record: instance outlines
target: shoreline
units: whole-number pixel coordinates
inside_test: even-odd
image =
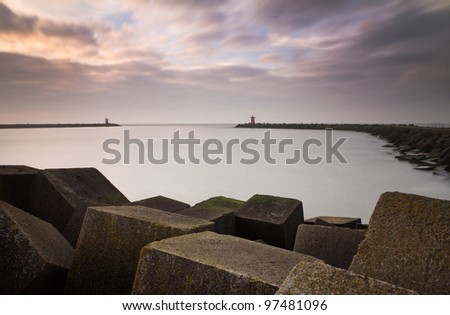
[[[450,128],[423,127],[419,126],[402,124],[391,125],[375,124],[304,124],[266,123],[246,123],[236,125],[235,128],[256,128],[279,129],[291,129],[314,130],[330,129],[348,131],[364,132],[380,138],[389,142],[391,148],[400,153],[395,157],[399,160],[406,161],[417,165],[416,170],[434,170],[439,167],[443,167],[445,171],[450,172]]]

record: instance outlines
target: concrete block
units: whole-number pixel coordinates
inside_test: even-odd
[[[110,206],[108,207],[92,207],[88,208],[76,249],[73,265],[68,276],[65,292],[69,294],[130,294],[134,278],[140,251],[146,244],[174,236],[214,229],[214,224],[208,221],[187,217],[164,211],[140,206],[130,206],[116,207]]]
[[[52,225],[0,200],[0,294],[58,294],[62,292],[68,270],[71,266],[74,249]]]
[[[292,268],[301,261],[318,261],[316,258],[233,236],[219,234],[212,232],[203,232],[163,240],[149,244],[142,249],[133,289],[133,294],[259,294],[274,294],[287,276]]]
[[[416,292],[390,284],[385,282],[360,275],[319,262],[302,261],[292,270],[277,292],[278,295],[402,295],[417,294]]]
[[[329,222],[324,220],[320,218],[316,218],[314,222],[314,225],[325,226],[332,227],[336,226],[334,224],[330,223]]]
[[[294,243],[297,227],[304,220],[302,202],[298,200],[274,196],[260,195],[254,195],[235,213],[236,217],[236,227],[238,236],[253,240],[260,239],[271,245],[292,250]]]
[[[17,165],[2,165],[0,168],[0,199],[12,205],[21,209],[27,209],[30,196],[30,191],[32,183],[39,170],[27,166]]]
[[[71,169],[47,169],[40,172],[37,175],[32,188],[28,212],[54,225],[73,246],[75,246],[84,217],[86,210],[88,206],[109,205],[121,205],[129,202],[125,196],[119,191],[95,168],[75,168]]]
[[[132,202],[128,205],[136,205],[143,206],[155,209],[171,212],[177,212],[183,209],[189,208],[190,206],[189,204],[172,199],[162,196],[157,196],[133,202]]]
[[[413,290],[421,294],[450,294],[450,201],[396,192],[388,192],[381,195],[371,217],[366,237],[360,245],[358,250],[349,269],[354,272]]]
[[[349,267],[361,241],[365,238],[365,230],[356,230],[331,226],[327,226],[300,224],[298,228],[294,247],[294,251],[316,257],[322,260],[326,263],[335,267],[346,269]]]
[[[356,227],[356,229],[361,230],[367,230],[368,228],[368,224],[357,224]]]
[[[342,217],[324,216],[318,216],[320,217],[316,217],[305,220],[306,225],[307,224],[324,225],[332,225],[340,227],[345,227],[349,228],[356,229],[358,224],[361,224],[361,219],[359,218]]]
[[[215,232],[222,234],[235,235],[236,233],[235,217],[234,212],[238,210],[245,202],[238,200],[221,196],[217,196],[201,202],[190,208],[182,210],[178,212],[180,214],[212,221],[215,223]]]

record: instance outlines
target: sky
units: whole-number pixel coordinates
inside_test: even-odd
[[[99,122],[108,117],[110,121],[120,123],[230,123],[246,122],[255,114],[257,122],[354,123],[450,123],[450,0],[321,0],[34,0],[0,0],[0,123],[38,123]]]

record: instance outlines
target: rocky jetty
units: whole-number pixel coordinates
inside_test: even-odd
[[[38,170],[23,166],[0,166],[0,214],[0,294],[275,294],[450,294],[450,201],[395,192],[382,194],[377,204],[366,230],[359,230],[362,226],[360,218],[320,217],[304,220],[302,201],[277,196],[255,195],[245,202],[221,196],[203,201],[190,208],[188,204],[161,196],[152,197],[139,202],[153,207],[132,204],[96,169],[60,169]],[[80,229],[75,238],[67,238],[67,225],[76,221]],[[77,240],[75,251],[68,240]]]
[[[120,127],[120,125],[119,124],[111,123],[61,123],[59,124],[0,124],[0,129],[22,129],[45,128],[79,128],[100,127]]]
[[[236,128],[292,129],[328,129],[365,132],[381,138],[389,142],[388,146],[400,153],[395,157],[400,160],[407,161],[418,165],[417,170],[433,170],[439,167],[444,169],[450,173],[450,128],[437,128],[408,125],[364,124],[282,124],[262,123],[252,124],[237,124]]]

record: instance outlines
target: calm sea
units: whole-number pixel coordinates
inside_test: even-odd
[[[129,164],[125,164],[123,158],[118,164],[110,165],[102,163],[102,159],[112,159],[112,155],[104,152],[102,146],[105,140],[114,138],[120,141],[120,145],[110,145],[123,155],[124,131],[129,130],[130,138],[139,139],[145,144],[145,157],[149,146],[146,139],[153,139],[154,158],[162,157],[162,139],[171,139],[178,129],[181,138],[186,138],[191,130],[202,143],[208,139],[215,138],[225,145],[233,138],[241,141],[251,138],[261,141],[266,130],[258,129],[236,129],[231,125],[148,125],[144,126],[125,126],[114,128],[11,129],[0,131],[0,164],[22,164],[42,168],[96,167],[131,200],[137,200],[157,195],[162,195],[192,204],[211,197],[220,195],[245,200],[256,194],[268,194],[296,198],[303,202],[306,218],[323,215],[361,217],[367,223],[379,196],[384,191],[399,191],[450,200],[450,180],[448,176],[434,175],[430,172],[413,170],[413,164],[396,161],[393,150],[383,147],[386,142],[364,133],[337,131],[333,133],[333,142],[342,137],[349,138],[339,150],[349,163],[344,164],[334,159],[332,164],[320,163],[312,166],[302,161],[288,166],[284,159],[292,157],[294,149],[302,149],[302,144],[308,139],[318,139],[324,143],[325,133],[320,130],[271,130],[271,137],[278,140],[293,139],[293,145],[286,148],[285,153],[276,153],[278,146],[272,146],[272,155],[276,160],[275,165],[264,162],[262,145],[250,147],[258,150],[262,159],[257,164],[245,165],[239,163],[240,159],[253,157],[235,146],[231,149],[233,164],[227,164],[225,154],[213,156],[222,158],[222,162],[212,166],[201,160],[199,165],[189,162],[187,148],[182,146],[180,156],[188,160],[184,165],[174,162],[173,149],[169,142],[169,163],[161,165],[152,164],[146,159],[143,165],[139,163],[138,145],[131,145]],[[324,156],[324,147],[311,146],[310,158]],[[196,144],[194,156],[201,159],[202,146]]]

